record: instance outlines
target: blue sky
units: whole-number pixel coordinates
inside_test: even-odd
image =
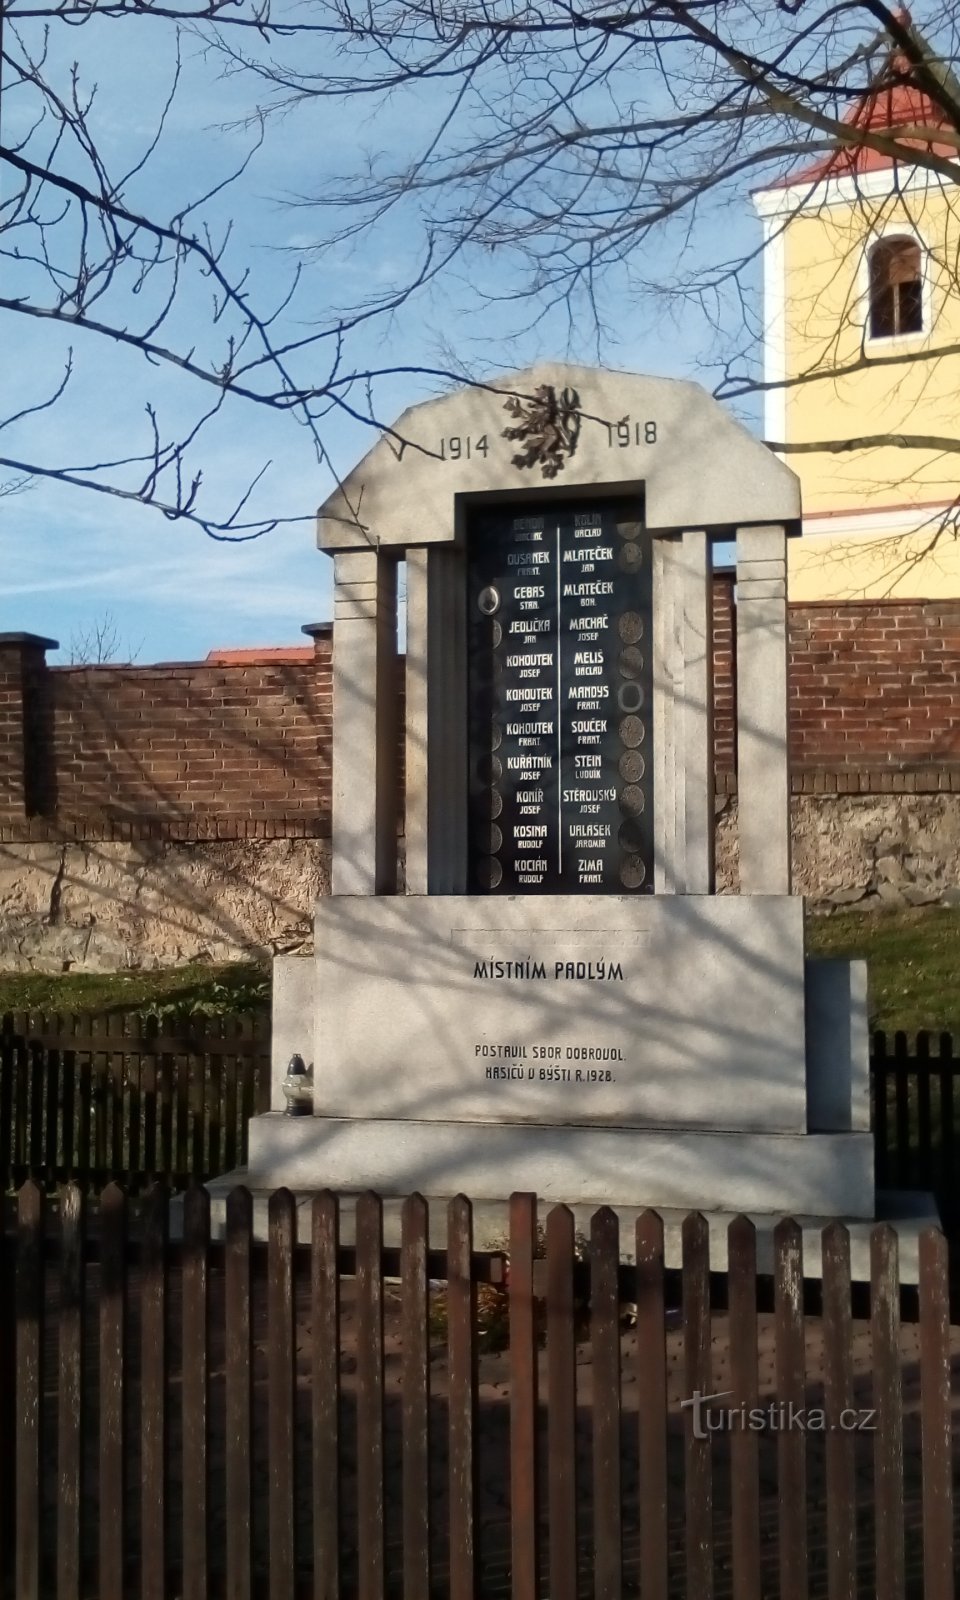
[[[201,658],[212,647],[300,642],[300,626],[331,614],[330,562],[313,548],[312,512],[334,484],[330,468],[317,463],[308,436],[290,419],[238,401],[228,403],[205,435],[200,453],[207,490],[224,500],[240,496],[253,470],[272,462],[253,505],[259,514],[304,519],[244,545],[216,544],[194,527],[167,521],[154,511],[39,480],[22,493],[0,499],[0,630],[31,630],[60,639],[67,660],[72,638],[111,614],[123,653],[145,660]],[[274,125],[246,175],[213,210],[235,217],[234,259],[249,268],[258,294],[277,296],[291,267],[286,248],[310,241],[319,223],[312,211],[284,205],[282,198],[322,190],[327,177],[353,168],[366,148],[397,147],[430,124],[439,107],[423,94],[397,105],[359,110],[329,101]],[[205,399],[196,387],[90,335],[76,334],[74,376],[59,404],[3,433],[3,453],[76,464],[130,452],[130,440],[143,442],[148,398],[171,431],[187,425]],[[442,365],[444,347],[454,347],[467,365],[489,371],[552,357],[594,359],[592,339],[571,339],[559,315],[505,338],[506,315],[480,312],[471,283],[458,273],[384,323],[367,325],[348,347],[348,362],[360,368],[398,363]],[[131,20],[53,31],[52,71],[63,77],[74,55],[99,86],[96,129],[109,159],[119,165],[148,140],[172,69],[172,33]],[[134,192],[143,208],[169,206],[168,194],[201,191],[241,160],[251,136],[242,129],[222,130],[249,108],[249,87],[222,79],[189,39],[184,79],[158,158]],[[294,331],[315,326],[333,304],[392,283],[404,273],[417,246],[408,221],[401,220],[369,241],[310,264],[286,324]],[[695,378],[711,334],[692,309],[678,326],[654,304],[633,304],[624,292],[609,307],[619,335],[603,352],[611,366]],[[4,312],[1,407],[4,417],[49,393],[63,368],[63,330]],[[746,193],[739,204],[704,224],[694,243],[700,260],[754,241],[757,228]],[[376,438],[370,430],[333,415],[324,427],[324,444],[337,471],[344,474]],[[378,415],[390,422],[406,404],[436,390],[436,380],[396,378],[378,393]],[[202,347],[209,336],[209,295],[191,295],[177,314],[181,333]],[[27,123],[29,106],[8,96],[3,107],[5,140]]]

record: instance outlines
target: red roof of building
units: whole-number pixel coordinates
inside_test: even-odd
[[[215,649],[210,651],[205,658],[206,664],[219,665],[267,665],[311,661],[315,653],[312,646],[291,646],[287,647],[266,647],[231,649]]]
[[[952,127],[949,116],[928,94],[909,81],[911,66],[901,52],[893,51],[871,87],[841,119],[846,126],[865,131],[893,131],[899,148],[920,150],[955,159],[959,156],[956,144],[936,140],[936,130]],[[855,142],[839,146],[815,161],[798,168],[765,187],[771,189],[890,168],[898,164],[898,157]],[[912,35],[932,62],[936,59],[915,29]],[[898,19],[910,26],[909,14],[901,12]]]

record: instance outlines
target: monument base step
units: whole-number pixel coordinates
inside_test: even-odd
[[[877,1219],[894,1227],[899,1241],[900,1282],[914,1286],[918,1281],[918,1240],[923,1229],[940,1224],[932,1194],[904,1191],[877,1193]],[[248,1170],[241,1168],[206,1185],[211,1201],[211,1234],[218,1241],[225,1236],[227,1197],[241,1183],[252,1190],[254,1235],[259,1241],[267,1240],[269,1193]],[[473,1208],[475,1247],[479,1250],[504,1250],[509,1233],[508,1197],[476,1201]],[[840,1218],[850,1233],[852,1281],[870,1282],[870,1233],[876,1224],[874,1219]],[[817,1280],[822,1274],[821,1231],[835,1217],[802,1215],[795,1218],[803,1230],[804,1277]],[[709,1228],[711,1269],[719,1273],[727,1270],[727,1231],[735,1212],[704,1212]],[[769,1275],[773,1270],[773,1233],[782,1213],[751,1213],[757,1232],[758,1272]],[[664,1223],[665,1265],[672,1270],[681,1267],[681,1230],[686,1211],[658,1207]],[[437,1251],[446,1249],[447,1207],[448,1195],[429,1195],[429,1246]],[[620,1222],[620,1252],[623,1263],[634,1262],[635,1223],[643,1207],[615,1206]],[[401,1197],[386,1197],[383,1206],[384,1243],[387,1248],[398,1248],[401,1241]],[[297,1239],[302,1245],[311,1243],[311,1208],[315,1190],[295,1190]],[[340,1193],[340,1239],[346,1248],[355,1244],[355,1193]],[[591,1218],[599,1203],[583,1202],[573,1207],[576,1230],[588,1238]],[[177,1197],[172,1204],[171,1236],[180,1237],[182,1197]],[[544,1221],[550,1203],[542,1204],[539,1220]]]
[[[249,1126],[248,1168],[256,1188],[375,1190],[384,1195],[467,1193],[472,1199],[496,1198],[517,1190],[534,1191],[548,1203],[593,1203],[665,1209],[873,1218],[874,1213],[873,1140],[869,1133],[785,1134],[704,1131],[684,1129],[327,1118],[270,1113],[253,1118]]]

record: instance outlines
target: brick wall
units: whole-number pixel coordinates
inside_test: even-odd
[[[714,763],[717,789],[721,794],[735,788],[736,759],[735,614],[733,573],[716,574],[714,583],[712,616],[713,636]]]
[[[323,835],[330,829],[331,636],[326,627],[308,651],[265,653],[264,658],[159,665],[46,668],[42,649],[18,636],[0,637],[0,836],[8,840],[57,834],[78,837],[194,839]]]
[[[842,604],[813,604],[790,608],[790,707],[791,753],[796,787],[808,790],[833,786],[841,790],[960,789],[960,600]]]
[[[330,832],[331,629],[316,630],[312,651],[223,654],[205,662],[153,666],[47,668],[43,652],[52,642],[27,635],[0,635],[0,839],[11,841],[49,838],[182,839],[323,837]],[[801,793],[960,790],[960,601],[795,605],[790,614],[790,704],[793,787]],[[715,753],[718,793],[735,792],[736,618],[731,574],[721,572],[714,583]]]

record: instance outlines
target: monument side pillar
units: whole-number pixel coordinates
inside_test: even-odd
[[[709,540],[705,531],[694,530],[653,540],[654,630],[653,649],[655,758],[655,889],[657,893],[704,894],[713,893],[713,830],[712,623]]]
[[[435,546],[407,550],[405,793],[406,886],[407,894],[458,894],[466,891],[466,653],[463,556],[459,547]]]
[[[681,543],[683,676],[682,715],[684,782],[684,875],[677,889],[686,894],[712,894],[714,889],[714,792],[711,545],[705,531],[684,531]]]
[[[789,894],[791,889],[790,799],[788,748],[787,615],[786,592],[786,536],[784,526],[775,525],[737,529],[737,715],[740,888],[741,894]]]
[[[336,895],[372,895],[396,891],[397,746],[396,562],[370,550],[336,553],[334,608],[332,787],[332,892]]]
[[[683,821],[685,810],[685,769],[682,757],[682,738],[678,737],[682,705],[683,677],[683,585],[682,546],[677,536],[664,536],[652,540],[653,587],[653,672],[654,774],[654,885],[656,894],[680,893],[685,874]]]

